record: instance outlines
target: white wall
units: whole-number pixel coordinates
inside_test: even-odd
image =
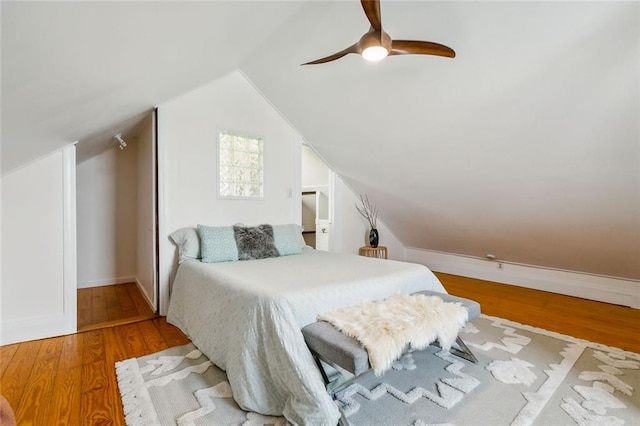
[[[2,247],[1,322],[0,345],[76,332],[76,284],[75,205],[75,146],[71,145],[12,172],[2,178]]]
[[[368,244],[368,234],[370,228],[367,221],[358,213],[355,206],[360,203],[359,197],[348,187],[340,177],[335,176],[334,183],[334,215],[331,244],[331,251],[346,253],[357,254],[360,247]],[[379,233],[379,245],[387,247],[388,259],[405,260],[405,247],[379,217],[377,225]],[[369,200],[375,205],[375,199]]]
[[[138,147],[136,142],[129,139],[127,148],[120,150],[115,143],[112,148],[79,164],[77,168],[78,280],[78,287],[81,288],[135,281],[137,262],[138,176]]]
[[[303,145],[301,150],[302,158],[301,165],[302,187],[326,187],[331,199],[330,208],[331,231],[329,247],[331,251],[342,253],[357,254],[359,248],[369,244],[368,235],[370,230],[368,223],[356,210],[355,205],[360,203],[358,195],[339,177],[335,175],[321,157],[309,145]],[[405,247],[384,223],[381,219],[378,219],[378,228],[380,239],[380,245],[388,247],[388,259],[405,260]]]
[[[138,150],[137,163],[137,238],[136,272],[138,284],[147,300],[155,309],[156,303],[156,287],[155,246],[156,242],[155,221],[156,210],[155,205],[156,194],[155,169],[155,134],[155,113],[150,113],[140,126],[140,131],[135,142]]]
[[[175,270],[176,262],[175,248],[168,238],[170,233],[182,227],[203,224],[224,226],[242,222],[248,225],[264,223],[280,224],[287,223],[300,223],[300,187],[299,183],[300,139],[296,132],[262,96],[242,74],[236,71],[183,96],[158,107],[158,117],[160,224],[160,266],[161,312],[165,312],[171,277]],[[217,198],[217,131],[224,129],[262,137],[264,141],[264,200],[233,200]]]
[[[302,145],[301,150],[301,182],[302,188],[308,187],[329,186],[329,176],[330,170],[327,165],[316,153],[309,145]]]

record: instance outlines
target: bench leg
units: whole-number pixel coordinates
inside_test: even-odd
[[[328,385],[330,382],[322,364],[318,356],[317,356],[314,352],[313,357],[319,369],[323,379],[325,385]]]
[[[462,358],[473,363],[477,363],[477,359],[468,347],[462,340],[458,335],[456,342],[461,349],[458,349],[451,347],[450,352],[457,356]]]

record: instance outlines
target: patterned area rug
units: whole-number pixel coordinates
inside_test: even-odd
[[[578,425],[582,426],[627,425],[640,425],[640,355],[492,317],[482,315],[466,326],[461,335],[478,358],[478,364],[472,364],[432,346],[426,350],[410,352],[394,363],[394,368],[379,378],[370,372],[340,384],[335,392],[336,402],[342,410],[347,423],[353,425]],[[225,373],[216,367],[190,343],[145,357],[118,362],[116,368],[127,425],[247,425],[286,424],[284,419],[243,411],[235,404]]]

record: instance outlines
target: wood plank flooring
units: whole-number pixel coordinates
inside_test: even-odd
[[[186,344],[190,341],[176,328],[168,324],[163,317],[140,322],[93,330],[71,335],[4,346],[0,346],[0,393],[6,397],[16,412],[18,425],[124,425],[123,413],[114,368],[114,362],[156,352],[169,347]],[[479,301],[484,313],[528,324],[625,349],[640,352],[640,310],[478,280],[442,274],[437,274],[449,292]]]
[[[120,284],[81,289],[77,290],[78,318],[78,330],[83,331],[154,318],[156,316],[146,301],[135,283]]]
[[[9,401],[15,412],[18,425],[124,425],[124,417],[114,369],[115,362],[156,352],[171,347],[185,344],[190,341],[176,328],[166,323],[164,317],[151,320],[88,331],[71,335],[2,346],[0,352],[1,367],[0,392]]]
[[[550,330],[595,342],[635,352],[640,354],[640,309],[636,309],[547,292],[440,273],[435,273],[450,294],[468,298],[479,302],[483,313]]]

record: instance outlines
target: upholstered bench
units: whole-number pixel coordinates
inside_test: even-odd
[[[367,351],[357,340],[344,334],[329,323],[324,321],[318,321],[305,326],[302,330],[305,341],[315,359],[325,382],[330,383],[320,360],[332,365],[336,365],[357,376],[371,369]],[[413,294],[421,294],[437,296],[441,298],[446,302],[458,302],[468,310],[468,321],[474,319],[479,316],[481,311],[480,304],[472,300],[433,291],[421,291]],[[460,349],[452,347],[450,351],[454,354],[474,363],[478,361],[459,336],[456,341]]]

